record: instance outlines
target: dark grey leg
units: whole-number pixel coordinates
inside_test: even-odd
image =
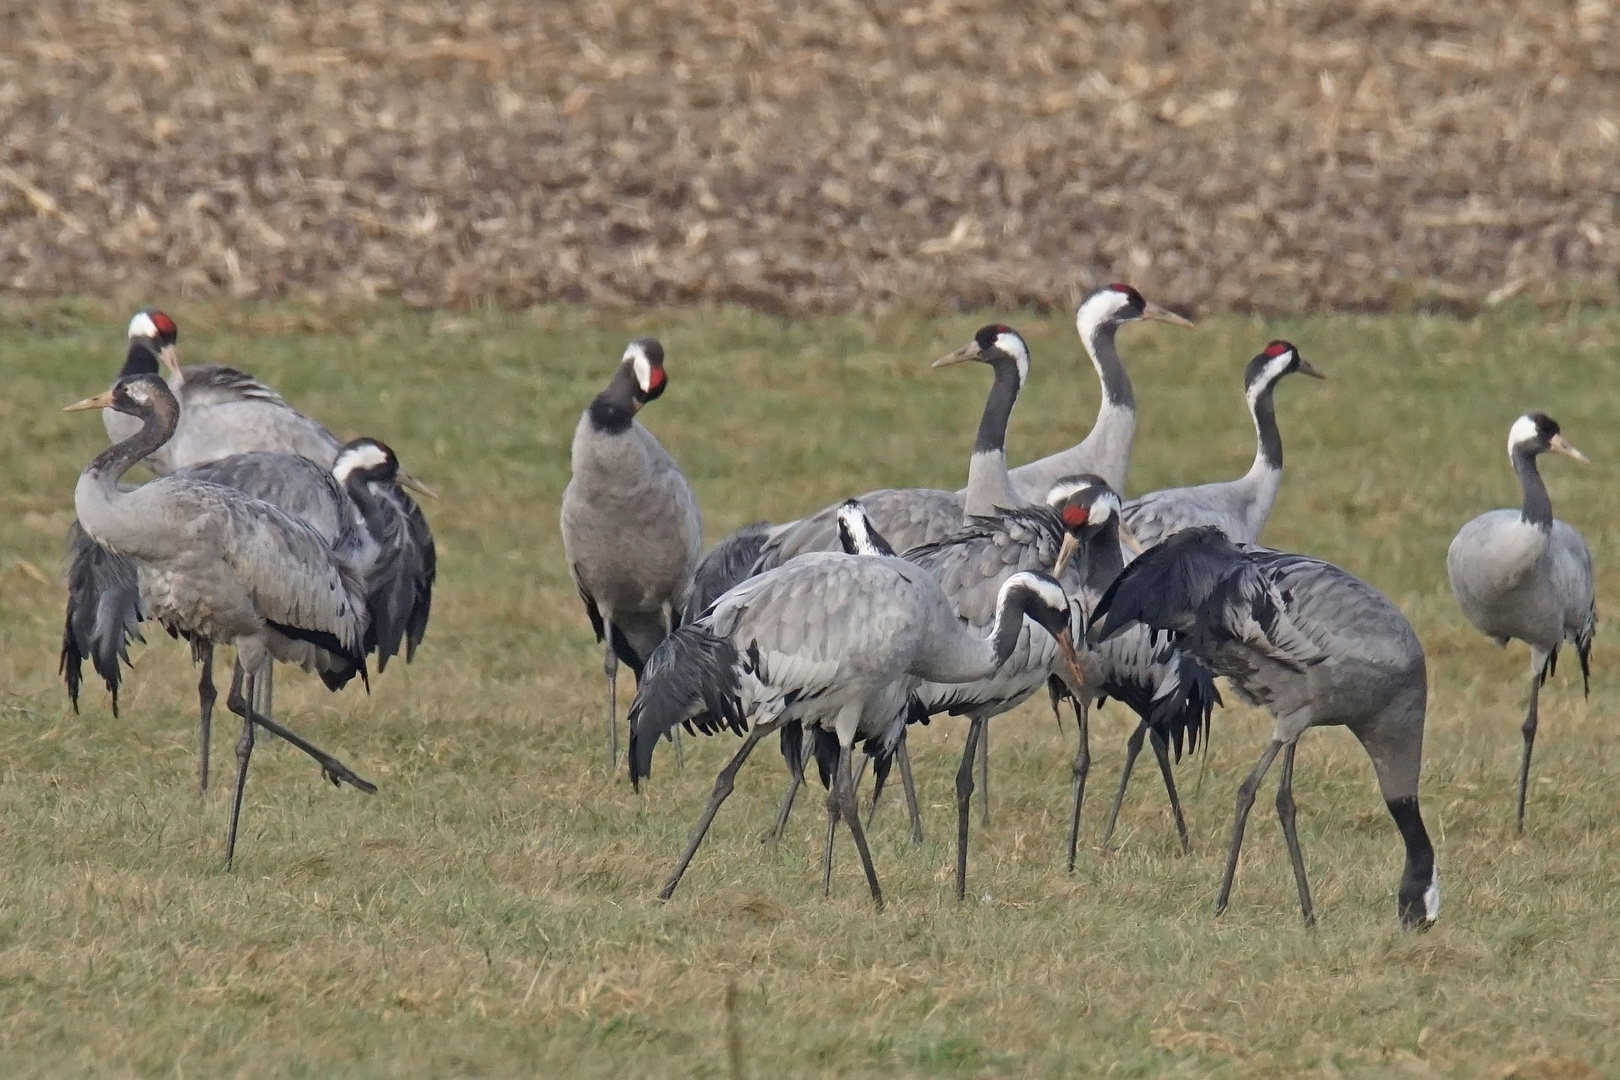
[[[213,642],[203,641],[200,645],[194,646],[195,657],[201,665],[201,674],[198,685],[199,703],[199,737],[198,796],[205,797],[208,786],[210,763],[211,719],[213,707],[217,699],[217,692],[212,678]]]
[[[684,772],[684,753],[679,726],[670,730],[669,736],[673,744],[676,760],[677,770]]]
[[[988,729],[986,724],[981,726],[978,754],[978,783],[980,794],[980,827],[988,827],[990,823],[988,782]]]
[[[228,707],[239,716],[250,717],[256,726],[286,741],[306,753],[321,765],[323,776],[335,785],[346,783],[368,794],[377,792],[376,786],[357,775],[339,760],[270,717],[256,711],[250,703],[256,690],[250,686],[248,695],[244,697],[238,692],[239,680],[234,675],[232,688],[227,701]]]
[[[659,898],[666,901],[670,898],[705,835],[721,804],[733,791],[735,775],[760,739],[775,729],[776,725],[772,722],[751,729],[738,751],[717,776],[711,798],[686,848],[672,873],[659,892]]]
[[[1279,740],[1273,739],[1266,747],[1256,765],[1237,791],[1235,802],[1235,818],[1226,868],[1217,901],[1216,914],[1222,914],[1227,906],[1234,879],[1247,816],[1252,806],[1256,792],[1266,773],[1284,744]]]
[[[783,835],[798,790],[804,780],[804,769],[806,762],[813,752],[813,732],[806,726],[801,732],[801,747],[797,768],[790,770],[790,780],[771,835],[773,841],[779,842]]]
[[[1102,839],[1102,847],[1106,852],[1114,831],[1131,774],[1148,730],[1148,726],[1146,720],[1140,720],[1138,725],[1129,738],[1127,744],[1127,753],[1116,794],[1109,815]]]
[[[1527,788],[1532,751],[1538,724],[1538,704],[1541,676],[1539,672],[1532,678],[1528,710],[1522,726],[1523,744],[1523,753],[1519,776],[1517,810],[1517,833],[1522,836],[1523,832],[1527,794]]]
[[[1086,783],[1090,765],[1089,738],[1089,703],[1083,703],[1077,697],[1072,701],[1076,717],[1078,733],[1078,748],[1073,764],[1073,781],[1071,815],[1067,851],[1067,870],[1072,873],[1075,865],[1077,850],[1080,817]]]
[[[842,803],[840,786],[842,782],[840,771],[842,760],[840,755],[839,764],[835,764],[827,796],[826,807],[828,814],[824,852],[822,883],[822,894],[824,898],[830,896],[833,856],[833,851],[837,825],[841,815]]]
[[[227,702],[229,709],[243,718],[243,730],[236,747],[237,772],[227,839],[226,868],[230,870],[233,864],[240,815],[245,789],[245,782],[254,741],[253,713],[248,704],[254,691],[252,680],[247,678],[247,694],[243,696],[244,673],[239,663],[235,667]]]
[[[881,911],[884,905],[881,889],[878,882],[867,841],[859,818],[851,765],[852,747],[841,746],[834,787],[835,792],[842,788],[843,817],[851,832],[876,908]]]
[[[1302,853],[1298,841],[1295,823],[1296,815],[1296,805],[1292,795],[1293,769],[1297,743],[1289,743],[1286,749],[1276,797],[1277,808],[1293,868],[1304,920],[1306,927],[1314,927],[1315,921]]]
[[[1190,850],[1189,836],[1173,775],[1173,768],[1171,763],[1165,738],[1159,731],[1150,729],[1149,738],[1163,778],[1180,840],[1183,855],[1188,854]]]
[[[900,773],[911,826],[911,839],[914,844],[922,844],[924,839],[920,814],[906,740],[903,734],[896,750],[897,762]]]
[[[976,761],[979,742],[985,723],[981,717],[973,716],[970,720],[962,761],[957,774],[956,785],[958,816],[958,832],[956,894],[959,901],[965,899],[965,888],[969,823],[973,785],[973,772]]]
[[[616,692],[616,678],[618,666],[618,660],[613,650],[611,639],[612,631],[609,627],[608,635],[604,640],[604,654],[603,669],[607,682],[608,699],[607,720],[610,748],[608,766],[610,775],[617,765]]]

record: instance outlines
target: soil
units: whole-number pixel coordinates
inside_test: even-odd
[[[1620,255],[1620,4],[1607,0],[1533,4],[1468,0],[1256,0],[1036,3],[823,0],[817,3],[674,0],[368,4],[49,0],[0,14],[0,289],[31,296],[76,294],[172,303],[176,297],[397,297],[414,306],[733,302],[783,315],[907,305],[930,309],[1066,307],[1095,284],[1121,279],[1182,310],[1469,309],[1510,299],[1614,298]]]

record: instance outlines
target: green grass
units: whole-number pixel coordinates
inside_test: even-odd
[[[1231,910],[1212,915],[1234,788],[1261,748],[1269,721],[1242,706],[1219,711],[1206,776],[1181,768],[1195,851],[1182,858],[1151,769],[1133,785],[1115,854],[1085,850],[1072,877],[1060,857],[1073,733],[1032,704],[994,725],[994,826],[976,834],[968,905],[950,899],[951,782],[964,725],[938,720],[913,742],[928,842],[913,850],[894,804],[872,832],[889,908],[874,915],[843,833],[832,899],[819,899],[820,799],[804,801],[781,847],[760,844],[785,772],[768,746],[751,763],[672,903],[653,900],[734,739],[689,740],[684,775],[666,757],[644,796],[605,770],[600,659],[565,574],[555,522],[574,423],[631,336],[656,332],[668,348],[671,389],[642,416],[687,469],[702,499],[711,540],[758,516],[782,520],[871,486],[960,483],[987,377],[978,367],[933,373],[926,362],[961,343],[981,319],[835,318],[788,324],[727,310],[594,314],[570,309],[436,318],[384,308],[179,307],[185,354],[251,368],[341,433],[381,435],[445,498],[429,508],[442,553],[434,620],[418,661],[336,696],[292,672],[277,681],[281,717],[381,785],[375,799],[324,785],[307,759],[274,742],[256,754],[236,872],[221,871],[233,725],[216,737],[216,791],[193,795],[195,676],[182,649],[159,633],[137,652],[120,723],[97,685],[74,717],[55,673],[62,605],[58,557],[77,472],[105,443],[98,418],[57,411],[108,384],[127,311],[75,304],[0,307],[0,881],[0,1064],[7,1075],[728,1075],[726,992],[746,1075],[1501,1076],[1620,1074],[1620,828],[1612,784],[1620,773],[1611,636],[1600,631],[1590,702],[1570,662],[1546,692],[1527,836],[1512,835],[1512,783],[1528,663],[1523,645],[1500,652],[1463,622],[1444,584],[1444,546],[1463,519],[1517,498],[1503,446],[1513,416],[1542,406],[1596,463],[1546,462],[1556,508],[1592,542],[1605,596],[1615,591],[1617,433],[1610,391],[1620,377],[1620,313],[1504,311],[1479,320],[1327,317],[1283,324],[1211,317],[1197,331],[1130,327],[1120,337],[1143,407],[1132,490],[1237,475],[1253,454],[1237,378],[1270,336],[1291,337],[1332,381],[1291,380],[1278,394],[1289,472],[1266,540],[1338,561],[1388,592],[1411,618],[1429,651],[1432,687],[1423,806],[1439,850],[1445,910],[1432,932],[1400,934],[1393,901],[1401,850],[1360,748],[1341,730],[1305,738],[1295,791],[1321,926],[1303,930],[1268,791],[1257,805]],[[1069,444],[1090,425],[1097,389],[1066,318],[1021,317],[1036,365],[1010,441],[1017,461]],[[1114,705],[1094,722],[1095,781],[1083,828],[1094,844],[1128,725]]]

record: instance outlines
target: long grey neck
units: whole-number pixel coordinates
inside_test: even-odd
[[[1011,470],[1010,478],[1017,491],[1031,502],[1043,499],[1053,483],[1067,476],[1088,472],[1098,475],[1116,491],[1124,491],[1136,425],[1136,403],[1132,386],[1115,346],[1116,323],[1105,323],[1094,330],[1083,342],[1101,381],[1102,399],[1094,425],[1085,438],[1073,447]]]
[[[1017,494],[1008,475],[1005,452],[1006,436],[1011,414],[1020,390],[1016,363],[1010,356],[991,361],[994,378],[981,418],[971,459],[964,502],[964,517],[994,516],[1003,510],[1024,505],[1026,501]]]
[[[91,478],[99,487],[109,492],[116,492],[119,479],[135,464],[163,445],[174,433],[178,418],[178,408],[172,400],[164,401],[160,399],[153,411],[144,418],[141,428],[133,435],[109,447],[96,456],[82,474]]]
[[[1251,400],[1250,409],[1257,435],[1257,451],[1251,468],[1238,484],[1247,491],[1247,514],[1256,537],[1265,524],[1280,489],[1283,463],[1282,443],[1276,421],[1274,402],[1275,381],[1261,387]]]
[[[1523,494],[1522,519],[1544,531],[1550,531],[1553,523],[1553,513],[1549,494],[1539,473],[1533,451],[1519,448],[1512,453],[1513,468],[1519,480]]]

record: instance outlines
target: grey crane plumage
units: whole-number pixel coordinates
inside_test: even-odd
[[[653,740],[683,723],[706,735],[727,729],[746,736],[743,745],[719,775],[711,799],[680,861],[659,895],[670,897],[720,805],[732,790],[736,773],[758,740],[791,720],[835,732],[841,749],[829,803],[830,826],[841,816],[852,832],[875,902],[883,902],[854,802],[850,755],[856,738],[876,739],[890,748],[897,742],[910,711],[908,703],[923,678],[942,682],[982,679],[1013,654],[1028,615],[1055,634],[1067,634],[1069,609],[1061,588],[1048,575],[1014,574],[999,591],[998,618],[987,637],[976,636],[959,621],[932,574],[900,558],[814,552],[751,579],[724,594],[705,616],[676,630],[651,656],[631,711],[630,769],[636,784],[648,774]]]
[[[147,310],[136,313],[129,326],[127,359],[118,376],[167,372],[166,381],[182,407],[174,435],[142,462],[160,476],[190,465],[248,452],[267,451],[296,454],[331,468],[345,444],[318,422],[292,408],[274,389],[238,369],[216,364],[180,366],[177,354],[178,329],[174,320],[161,311]],[[135,433],[133,421],[108,409],[104,419],[111,441],[120,441]],[[401,481],[411,486],[417,483],[407,475]]]
[[[1594,570],[1591,552],[1581,534],[1565,522],[1554,519],[1550,498],[1535,461],[1540,454],[1553,451],[1583,461],[1587,459],[1563,437],[1558,424],[1542,412],[1520,416],[1509,430],[1509,458],[1521,485],[1522,503],[1520,510],[1498,509],[1476,516],[1458,531],[1447,552],[1448,579],[1460,609],[1475,627],[1504,647],[1512,639],[1524,640],[1531,648],[1531,685],[1527,713],[1522,726],[1523,750],[1519,775],[1516,821],[1519,834],[1523,832],[1529,768],[1538,722],[1538,691],[1555,667],[1560,644],[1567,641],[1575,647],[1582,672],[1583,688],[1589,691],[1590,653],[1596,626]]]
[[[365,582],[367,625],[362,651],[376,659],[380,671],[403,644],[409,662],[425,631],[437,566],[432,534],[419,507],[397,482],[398,460],[391,449],[377,440],[362,437],[347,445],[331,471],[302,456],[265,452],[242,454],[187,467],[169,475],[179,479],[224,486],[266,502],[306,524],[359,572]],[[135,561],[90,539],[75,520],[68,533],[68,602],[59,666],[77,712],[82,661],[89,658],[112,697],[116,718],[121,662],[128,664],[127,643],[142,639],[138,626],[150,604],[140,596]],[[216,694],[212,676],[213,642],[200,636],[191,640],[195,660],[199,661],[199,792],[207,791],[211,716]],[[272,717],[268,675],[261,674],[255,710]]]
[[[631,341],[608,385],[586,409],[575,431],[571,453],[572,476],[563,494],[559,523],[569,571],[599,643],[604,645],[610,768],[617,759],[616,678],[620,661],[631,667],[639,684],[646,659],[678,623],[702,552],[702,520],[697,498],[673,458],[635,416],[644,405],[662,395],[667,385],[663,347],[653,338]]]
[[[120,488],[119,477],[173,434],[181,408],[166,384],[153,374],[121,378],[112,390],[68,407],[69,411],[112,408],[138,417],[143,423],[135,435],[106,449],[84,469],[75,490],[75,508],[85,534],[110,550],[136,562],[142,604],[151,618],[197,639],[235,645],[238,655],[227,706],[244,720],[226,860],[233,861],[241,804],[256,725],[272,731],[314,757],[328,779],[374,793],[375,787],[327,753],[254,709],[254,683],[276,659],[319,672],[329,685],[366,672],[362,646],[366,623],[363,582],[353,566],[308,524],[263,501],[218,484],[182,477],[165,477],[131,490]]]
[[[1365,582],[1323,560],[1230,542],[1213,526],[1182,531],[1150,549],[1124,569],[1097,605],[1090,635],[1101,642],[1136,622],[1173,632],[1216,673],[1227,677],[1244,701],[1266,708],[1274,718],[1273,738],[1237,792],[1233,832],[1216,912],[1224,911],[1229,899],[1248,813],[1260,783],[1279,753],[1284,754],[1277,806],[1306,924],[1314,925],[1314,913],[1296,831],[1292,781],[1298,738],[1313,726],[1344,725],[1356,736],[1371,759],[1381,794],[1403,840],[1407,857],[1396,899],[1403,926],[1427,925],[1439,915],[1439,884],[1433,849],[1417,802],[1427,689],[1424,652],[1410,625],[1394,604]]]
[[[1242,543],[1257,542],[1274,504],[1281,482],[1283,462],[1282,445],[1275,415],[1274,394],[1278,382],[1295,372],[1320,379],[1327,377],[1287,341],[1273,341],[1249,363],[1244,374],[1245,395],[1257,435],[1257,451],[1251,469],[1238,480],[1154,491],[1127,502],[1122,510],[1125,521],[1142,544],[1151,545],[1183,529],[1215,525],[1232,540]]]

